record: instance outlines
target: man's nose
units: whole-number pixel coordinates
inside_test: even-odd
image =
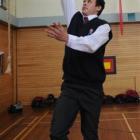
[[[83,6],[86,6],[87,5],[87,1],[83,3]]]

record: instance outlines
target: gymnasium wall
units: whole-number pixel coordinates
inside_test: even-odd
[[[11,38],[13,39],[12,49],[12,61],[13,71],[12,76],[7,74],[0,75],[0,97],[0,112],[5,106],[5,108],[15,99],[16,92],[18,95],[18,99],[22,101],[24,105],[25,104],[30,104],[34,96],[47,96],[48,93],[54,93],[57,97],[60,92],[61,79],[62,75],[62,63],[64,52],[64,44],[55,40],[48,38],[44,30],[44,26],[50,24],[55,21],[61,21],[62,24],[65,24],[65,22],[61,8],[60,0],[39,0],[11,0],[10,13],[10,23],[18,28],[11,34],[15,36]],[[108,75],[104,86],[106,94],[116,95],[117,94],[123,92],[127,89],[132,88],[140,91],[139,85],[140,81],[140,63],[139,65],[140,57],[139,53],[140,49],[140,42],[139,38],[140,34],[140,8],[139,10],[140,0],[135,0],[135,2],[131,0],[122,0],[123,4],[123,14],[125,22],[133,22],[131,23],[125,23],[124,28],[124,34],[125,35],[121,36],[119,30],[119,24],[112,24],[113,31],[114,37],[110,44],[109,44],[107,48],[106,55],[116,56],[117,68],[117,74],[113,75]],[[118,14],[118,0],[106,0],[106,8],[104,12],[102,17],[112,23],[119,21]],[[0,23],[0,49],[4,50],[6,55],[8,54],[7,45],[7,26]],[[0,20],[8,23],[8,13],[2,9],[0,9]],[[83,0],[76,0],[78,9],[80,9]],[[6,66],[7,58],[5,58],[5,68]],[[17,32],[17,39],[16,36],[16,30]]]
[[[13,85],[12,79],[12,75],[5,73],[1,74],[0,75],[0,112],[4,110],[12,103],[13,98],[12,83]],[[0,23],[0,51],[4,52],[3,67],[3,71],[5,72],[7,65],[8,48],[8,31],[7,24],[5,24],[1,22]]]
[[[60,92],[61,79],[62,75],[62,63],[64,52],[64,44],[53,39],[47,37],[46,33],[44,32],[44,28],[24,28],[18,29],[17,36],[17,55],[18,53],[17,60],[18,60],[17,67],[17,71],[18,75],[17,79],[18,83],[18,89],[19,99],[28,105],[34,96],[47,96],[48,93],[54,93],[57,97]],[[140,23],[128,24],[130,23],[124,25],[124,34],[125,35],[121,36],[119,30],[119,24],[112,24],[112,26],[114,37],[113,39],[107,47],[106,56],[116,56],[117,68],[117,74],[112,75],[108,75],[104,86],[106,94],[115,95],[121,93],[130,88],[140,91],[139,83],[140,81],[140,54],[139,56],[140,48],[140,42],[139,38],[140,34]]]
[[[15,59],[15,54],[13,57],[13,55],[15,52],[13,52],[13,47],[14,48],[16,44],[15,45],[16,37],[16,32],[14,27],[13,26],[9,26],[10,31],[11,30],[8,34],[8,23],[9,25],[11,24],[16,25],[16,17],[15,19],[16,12],[15,7],[16,9],[16,0],[9,0],[9,4],[6,0],[7,4],[6,6],[8,10],[3,10],[5,9],[0,8],[0,51],[4,52],[3,67],[3,74],[0,74],[0,112],[7,109],[7,106],[8,108],[10,104],[12,104],[16,97],[15,98],[14,94],[16,90],[16,81],[15,83],[16,78],[17,77],[13,77],[13,72],[15,75],[16,76],[15,71],[16,69],[14,64],[17,64],[12,61],[16,62]],[[8,65],[8,51],[9,53],[8,44],[8,36],[10,37],[10,41],[11,55],[11,64],[12,66],[11,73],[5,73],[6,70]],[[14,67],[14,71],[13,69]],[[14,50],[15,51],[16,49]]]

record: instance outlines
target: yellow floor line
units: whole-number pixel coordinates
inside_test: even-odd
[[[0,133],[0,137],[1,136],[3,135],[13,127],[19,123],[19,122],[23,120],[24,117],[23,117],[19,119],[14,123],[10,125],[10,126]]]
[[[34,126],[33,124],[32,126],[29,130],[28,128],[28,132],[27,130],[26,133],[18,140],[24,140],[35,127],[39,124],[42,119],[44,119],[49,112],[45,113],[35,124],[34,122]]]
[[[122,113],[122,115],[126,124],[128,128],[131,133],[132,136],[134,140],[138,140],[137,139],[134,133],[133,132],[133,131],[126,117],[124,113]]]
[[[38,118],[39,117],[36,117],[23,129],[20,133],[19,132],[17,136],[13,138],[13,140],[17,140],[20,136],[21,137],[22,134],[26,131],[27,131],[27,128],[28,130],[30,126],[34,123],[35,123],[35,122]]]

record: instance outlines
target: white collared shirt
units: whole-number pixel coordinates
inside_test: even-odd
[[[99,48],[109,40],[109,33],[111,29],[109,25],[108,24],[104,24],[104,25],[99,26],[94,33],[93,33],[89,35],[79,37],[74,35],[68,34],[68,41],[66,45],[71,48],[75,50],[81,51],[83,52],[92,53],[96,52]],[[75,14],[77,10],[76,9],[75,0],[61,0],[64,13],[65,18],[67,22],[67,26],[69,26],[72,16]],[[88,18],[89,21],[97,17],[97,15],[89,15]]]
[[[87,16],[89,21],[99,16],[95,15],[90,15],[88,16]]]

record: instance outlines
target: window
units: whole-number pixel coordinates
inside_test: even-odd
[[[7,0],[0,0],[0,7],[5,10],[8,8],[6,8],[7,2]]]

